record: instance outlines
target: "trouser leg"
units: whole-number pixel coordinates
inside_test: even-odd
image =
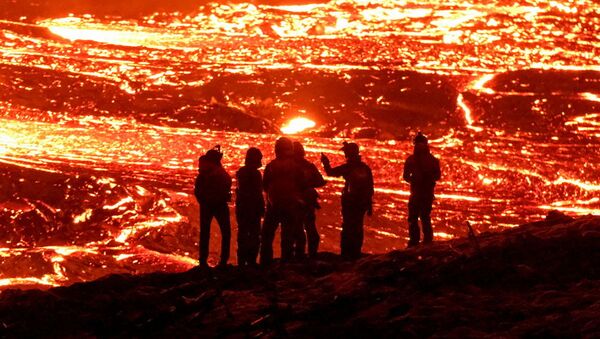
[[[237,235],[237,260],[239,266],[243,266],[247,263],[248,241],[248,224],[243,216],[236,213],[237,219],[238,230]]]
[[[418,200],[411,196],[408,203],[408,215],[409,237],[409,241],[408,246],[414,246],[419,244],[420,238],[420,231],[418,221],[420,210]]]
[[[316,216],[314,208],[309,208],[305,216],[304,223],[308,245],[308,252],[309,256],[313,257],[317,254],[320,241],[320,237],[317,230],[316,225]]]
[[[349,254],[350,243],[350,239],[349,230],[351,226],[349,225],[351,217],[348,206],[342,203],[342,222],[341,229],[342,227],[340,238],[340,248],[342,257],[347,257]]]
[[[291,214],[287,211],[282,211],[281,226],[281,261],[289,261],[293,258],[294,250],[294,244],[295,238],[297,234],[295,231],[293,223]]]
[[[215,216],[219,225],[221,232],[221,253],[220,264],[223,265],[227,263],[229,259],[230,253],[231,229],[230,212],[227,203],[223,203],[217,207],[217,212]]]
[[[268,207],[266,211],[261,232],[260,257],[260,263],[266,265],[272,263],[273,257],[273,242],[278,224],[277,219],[272,209],[272,207]]]
[[[257,216],[252,218],[248,225],[246,254],[247,254],[246,258],[247,264],[255,265],[258,256],[260,243],[260,229],[261,217]]]
[[[282,261],[289,261],[295,257],[293,256],[302,257],[304,253],[304,244],[305,240],[303,234],[304,232],[302,224],[302,208],[298,205],[288,205],[281,208],[281,222],[282,226],[281,239],[281,255]]]
[[[297,259],[301,259],[305,257],[306,249],[307,238],[304,227],[305,227],[305,221],[306,207],[301,207],[297,211],[293,211],[294,215],[292,216],[293,220],[294,240],[294,254]]]
[[[366,208],[363,206],[357,209],[357,223],[353,239],[354,240],[353,245],[353,256],[359,259],[362,253],[362,248],[364,237],[364,217],[366,213]]]
[[[364,215],[366,212],[366,208],[357,204],[347,203],[342,202],[342,218],[343,216],[341,239],[341,256],[347,259],[356,259],[360,257],[363,240],[363,223]]]
[[[199,253],[199,264],[202,266],[207,265],[207,261],[209,253],[210,231],[211,222],[213,217],[212,209],[205,205],[203,203],[200,207],[200,230]]]
[[[420,215],[423,232],[424,243],[431,243],[433,240],[433,233],[431,221],[431,214],[432,208],[433,198],[428,197],[422,200],[420,211]]]
[[[348,259],[357,259],[361,256],[361,251],[364,235],[363,227],[364,215],[367,211],[364,207],[353,204],[349,204],[346,209],[345,218],[342,231],[345,235],[345,247],[342,251],[342,256]]]

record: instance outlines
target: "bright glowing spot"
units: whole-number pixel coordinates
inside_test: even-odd
[[[0,153],[4,153],[7,152],[9,147],[15,145],[16,145],[16,140],[6,135],[0,135]]]
[[[271,6],[265,6],[268,7],[288,12],[301,13],[310,12],[314,10],[315,9],[320,8],[326,6],[323,4],[306,4],[304,5],[287,5],[275,6],[269,7]]]
[[[82,214],[75,216],[74,215],[73,221],[75,224],[87,221],[91,217],[93,210],[91,209],[86,209]]]
[[[587,92],[583,92],[585,93],[581,93],[580,95],[583,99],[596,102],[600,102],[600,96],[596,95],[598,94]]]
[[[457,104],[463,111],[465,115],[465,119],[467,123],[467,128],[471,129],[476,132],[479,132],[483,130],[481,127],[477,127],[473,126],[474,120],[472,116],[472,112],[470,108],[468,107],[464,101],[464,99],[462,93],[458,95],[457,100]]]
[[[450,234],[443,232],[435,232],[434,235],[435,237],[440,238],[447,239],[451,239],[455,237],[451,234]]]
[[[461,38],[463,35],[463,31],[459,30],[455,31],[451,31],[444,35],[443,38],[443,42],[446,44],[456,44],[461,43]]]
[[[316,126],[315,122],[309,119],[303,117],[299,117],[291,120],[280,129],[282,133],[287,134],[295,134]]]
[[[130,203],[128,202],[132,202],[135,200],[131,197],[126,197],[121,200],[113,205],[106,205],[102,208],[108,210],[113,210],[118,208],[125,204]]]
[[[492,94],[496,93],[492,89],[485,86],[485,85],[495,77],[495,74],[486,74],[474,82],[470,87],[470,89],[488,94]]]
[[[77,40],[86,40],[118,45],[138,47],[142,46],[151,47],[158,47],[167,46],[169,42],[177,41],[181,41],[181,36],[177,35],[138,30],[111,30],[104,27],[91,25],[85,26],[80,23],[66,23],[59,19],[55,20],[50,20],[40,23],[41,26],[47,27],[50,32],[63,38],[74,41]]]

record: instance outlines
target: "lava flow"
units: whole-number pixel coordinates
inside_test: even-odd
[[[433,216],[436,239],[464,236],[466,220],[482,233],[541,218],[551,209],[573,214],[597,214],[600,210],[600,38],[599,8],[593,0],[553,1],[462,1],[341,0],[303,5],[225,4],[214,3],[178,8],[177,1],[159,10],[118,16],[100,7],[39,7],[22,0],[0,3],[13,8],[0,16],[0,288],[56,286],[91,280],[112,273],[187,270],[197,262],[198,208],[192,194],[197,156],[217,144],[223,145],[225,167],[232,175],[242,163],[246,148],[257,145],[270,160],[274,141],[281,134],[290,134],[305,145],[308,159],[316,163],[321,152],[329,154],[333,163],[341,163],[340,142],[354,138],[360,144],[364,159],[373,168],[376,184],[374,216],[366,220],[364,251],[374,253],[406,246],[406,203],[410,192],[400,177],[403,161],[411,152],[410,137],[420,129],[430,136],[432,151],[441,159],[443,176],[438,186]],[[340,225],[339,200],[342,181],[330,177],[322,191],[318,223],[323,251],[338,251]],[[114,9],[127,4],[109,0],[103,6]],[[210,249],[218,251],[216,231]]]

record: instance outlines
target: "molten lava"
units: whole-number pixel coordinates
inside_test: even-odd
[[[291,120],[281,127],[281,132],[285,134],[295,134],[299,133],[316,126],[316,123],[313,121],[304,117],[299,117]]]
[[[594,0],[493,2],[469,1],[333,0],[327,3],[279,6],[250,3],[226,4],[210,3],[192,11],[162,11],[133,18],[73,10],[72,15],[30,7],[17,0],[18,15],[0,14],[0,286],[59,286],[121,272],[183,271],[193,266],[197,257],[198,209],[191,193],[198,155],[217,144],[224,146],[226,168],[232,175],[242,163],[246,148],[259,146],[268,160],[273,156],[273,143],[280,133],[291,134],[305,145],[308,158],[317,164],[320,152],[327,153],[335,164],[344,161],[339,147],[343,140],[358,139],[364,160],[373,168],[376,183],[375,216],[366,220],[365,247],[366,252],[382,252],[405,247],[408,186],[400,180],[403,160],[411,153],[411,136],[419,129],[429,135],[433,152],[441,159],[443,176],[436,190],[434,225],[437,240],[464,235],[467,220],[479,231],[495,230],[538,219],[554,208],[578,215],[600,211],[600,83],[598,6]],[[339,250],[339,193],[344,182],[330,177],[320,193],[322,208],[317,215],[323,250]],[[210,248],[218,249],[216,233]]]

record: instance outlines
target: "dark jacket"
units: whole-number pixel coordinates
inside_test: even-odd
[[[439,160],[432,155],[426,147],[422,149],[415,149],[414,154],[408,157],[404,164],[403,179],[410,184],[411,190],[411,194],[414,196],[429,196],[433,195],[436,181],[440,180],[441,175],[440,164]]]
[[[342,201],[353,202],[363,204],[370,204],[374,193],[374,186],[372,172],[369,166],[360,160],[360,156],[356,158],[349,159],[346,163],[333,168],[326,164],[325,169],[327,176],[342,177],[345,179],[345,184],[342,193]]]
[[[230,176],[221,165],[214,165],[202,170],[198,175],[195,182],[195,188],[194,193],[197,200],[200,204],[208,204],[210,205],[222,203],[226,203],[231,200],[231,189],[232,181]]]
[[[309,205],[317,207],[317,201],[319,196],[316,188],[324,186],[326,182],[316,166],[305,158],[301,158],[297,160],[300,168],[303,174],[304,180],[307,187],[305,189],[303,193],[303,200]]]
[[[236,195],[236,209],[256,213],[263,216],[265,207],[263,193],[262,177],[260,172],[258,169],[246,166],[242,166],[236,173],[237,182]]]
[[[307,186],[304,179],[302,171],[296,160],[291,157],[277,158],[268,163],[265,168],[263,180],[263,187],[267,195],[269,203],[273,205],[298,204],[303,203],[302,194]]]

